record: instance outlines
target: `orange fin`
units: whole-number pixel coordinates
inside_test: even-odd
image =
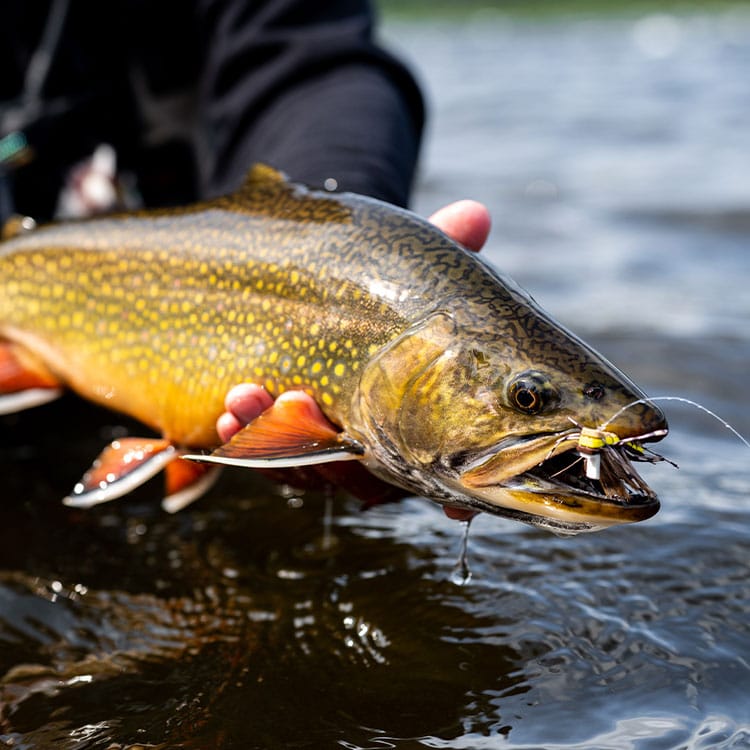
[[[285,468],[361,458],[364,453],[364,446],[340,432],[328,421],[319,408],[299,391],[288,391],[280,396],[273,405],[224,444],[209,455],[183,455],[185,459],[256,468]]]
[[[162,502],[162,508],[169,513],[176,513],[205,494],[216,481],[221,471],[220,467],[179,460],[175,460],[167,464],[165,468],[166,480],[166,494]]]
[[[59,397],[62,392],[59,382],[33,354],[20,345],[7,341],[0,341],[0,414],[9,414],[49,402]]]
[[[177,457],[178,453],[175,447],[166,440],[160,439],[131,437],[113,441],[110,445],[105,448],[70,494],[63,500],[64,504],[73,507],[86,508],[121,497],[147,481]]]

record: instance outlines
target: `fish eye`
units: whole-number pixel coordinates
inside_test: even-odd
[[[537,414],[554,401],[555,392],[547,376],[537,371],[527,371],[518,375],[512,380],[507,389],[508,400],[511,406],[524,414],[533,415]]]

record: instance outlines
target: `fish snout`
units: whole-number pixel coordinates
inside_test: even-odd
[[[667,435],[669,429],[666,417],[663,411],[650,400],[643,398],[624,407],[601,426],[606,432],[614,433],[621,440],[658,441]]]

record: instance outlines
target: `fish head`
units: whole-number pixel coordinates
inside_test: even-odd
[[[659,499],[633,467],[634,460],[659,460],[642,445],[667,435],[667,422],[661,410],[608,361],[546,315],[525,293],[511,286],[502,298],[483,303],[467,301],[431,313],[388,345],[369,363],[359,388],[361,439],[368,447],[373,472],[449,506],[514,518],[561,533],[571,534],[647,519],[659,509]]]

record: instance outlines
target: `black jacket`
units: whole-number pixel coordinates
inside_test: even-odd
[[[16,0],[4,6],[0,35],[0,138],[13,131],[24,132],[35,158],[23,167],[2,169],[12,189],[16,210],[43,219],[50,217],[62,180],[70,167],[104,141],[116,147],[119,167],[133,173],[145,205],[164,205],[188,202],[234,189],[252,163],[261,160],[283,170],[292,178],[315,186],[332,177],[340,189],[365,193],[405,205],[416,163],[423,120],[423,102],[418,88],[407,69],[372,41],[372,12],[366,0],[70,0]],[[44,57],[34,52],[49,52],[50,64],[45,68]],[[32,59],[38,65],[28,73]]]

